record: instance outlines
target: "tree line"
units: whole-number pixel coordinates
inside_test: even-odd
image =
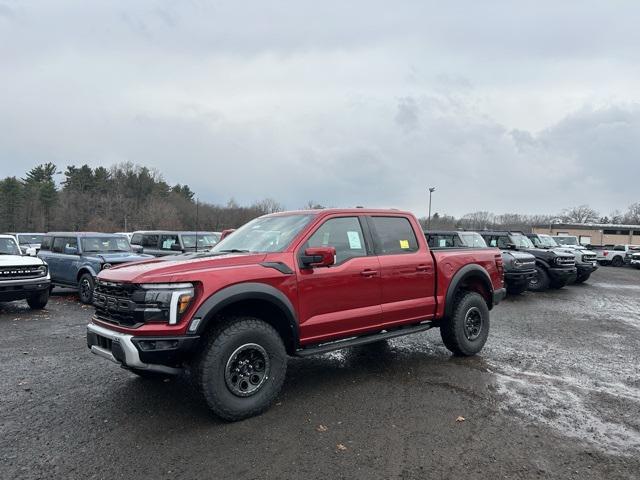
[[[23,178],[9,177],[0,180],[0,232],[95,231],[111,232],[150,229],[191,230],[198,229],[218,231],[228,228],[235,228],[260,215],[284,210],[284,206],[270,197],[244,207],[232,199],[224,205],[197,202],[194,191],[187,185],[167,183],[158,171],[130,163],[122,163],[109,167],[69,166],[62,172],[54,163],[45,163],[28,170]],[[640,202],[630,205],[625,213],[616,211],[604,216],[586,204],[566,209],[556,215],[527,215],[512,213],[498,215],[485,211],[468,213],[458,218],[446,214],[434,213],[431,219],[421,218],[422,225],[434,229],[504,229],[530,231],[533,226],[563,222],[568,223],[640,224]],[[325,208],[320,204],[309,200],[302,208]]]
[[[228,228],[235,228],[258,216],[283,210],[282,205],[272,199],[265,199],[248,206],[241,206],[232,199],[225,205],[196,202],[194,191],[187,185],[167,183],[158,171],[130,163],[117,164],[111,167],[69,166],[62,172],[52,163],[46,163],[30,169],[23,178],[9,177],[0,180],[0,232],[94,231],[110,232],[149,229],[192,230],[197,228],[218,231]]]

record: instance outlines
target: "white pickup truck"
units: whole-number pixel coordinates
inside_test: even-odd
[[[597,258],[598,262],[603,265],[611,265],[617,267],[623,266],[625,264],[631,264],[634,254],[640,253],[640,245],[624,244],[616,245],[611,249],[596,250]]]
[[[50,277],[47,264],[39,258],[24,255],[14,237],[10,235],[0,235],[0,302],[20,300],[26,300],[32,309],[41,309],[45,307],[48,301],[50,289]]]

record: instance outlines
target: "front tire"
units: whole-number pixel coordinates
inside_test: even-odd
[[[35,294],[27,298],[27,303],[31,309],[39,310],[44,308],[48,302],[49,296],[49,288],[37,294]]]
[[[85,273],[80,277],[78,289],[79,296],[81,303],[86,304],[91,304],[93,299],[94,281],[92,275],[88,273]]]
[[[480,294],[473,292],[464,292],[456,298],[456,303],[452,315],[443,321],[440,330],[442,340],[445,345],[453,354],[461,356],[471,356],[480,352],[487,340],[490,326],[488,305]]]
[[[273,403],[280,391],[285,378],[287,365],[287,354],[281,337],[272,326],[261,320],[253,317],[244,316],[230,318],[219,326],[212,333],[200,359],[196,365],[195,380],[209,407],[217,416],[228,421],[237,421],[263,413]]]
[[[539,266],[536,266],[536,276],[530,280],[528,288],[532,291],[539,292],[547,290],[549,288],[550,280],[546,270]]]

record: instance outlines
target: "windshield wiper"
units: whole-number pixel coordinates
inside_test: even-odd
[[[226,249],[224,250],[219,250],[219,252],[232,253],[250,253],[250,250],[242,249]]]

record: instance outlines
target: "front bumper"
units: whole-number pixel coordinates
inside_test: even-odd
[[[632,267],[633,266],[637,268],[640,268],[640,259],[631,259],[629,263]]]
[[[566,281],[568,282],[577,277],[577,268],[574,266],[570,267],[556,267],[548,269],[549,276],[551,280],[558,281]]]
[[[37,279],[11,280],[0,282],[0,301],[7,301],[22,300],[38,294],[49,289],[51,284],[49,276]]]
[[[530,280],[534,279],[537,275],[535,268],[533,269],[520,271],[516,270],[509,271],[505,272],[505,281],[508,285],[512,285],[514,286],[519,285],[528,284]]]
[[[116,363],[125,368],[151,371],[166,374],[179,374],[182,370],[182,362],[190,356],[199,340],[199,336],[159,337],[139,337],[114,331],[94,324],[88,324],[87,329],[87,345],[91,352]]]
[[[592,273],[598,269],[598,265],[596,261],[593,262],[583,263],[576,264],[577,271],[577,275],[580,276],[587,274],[591,274]]]

